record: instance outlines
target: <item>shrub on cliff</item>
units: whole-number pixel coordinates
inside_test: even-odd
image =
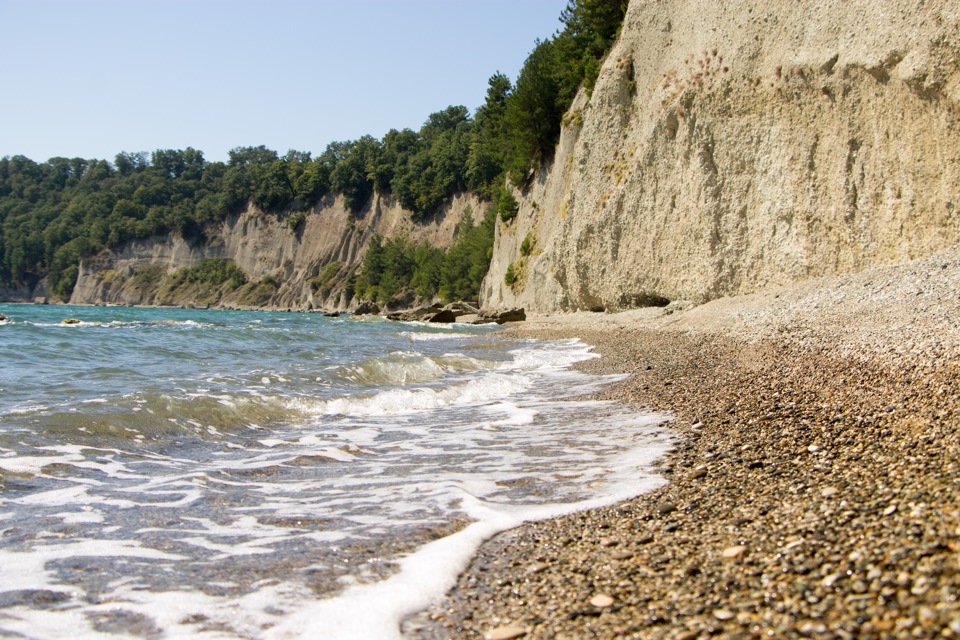
[[[184,271],[185,281],[192,283],[198,283],[218,286],[229,280],[231,289],[236,289],[247,283],[247,275],[231,261],[207,258],[202,258],[198,264]]]
[[[514,218],[519,213],[519,206],[518,202],[509,189],[503,189],[500,195],[497,207],[500,219],[504,222],[508,222]]]
[[[531,230],[524,238],[521,244],[520,249],[521,256],[526,257],[530,255],[533,251],[536,245],[536,238],[535,234]]]

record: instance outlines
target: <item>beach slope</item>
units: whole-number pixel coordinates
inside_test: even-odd
[[[541,316],[510,330],[513,336],[545,338],[577,337],[595,346],[602,357],[582,365],[592,370],[630,374],[604,396],[673,413],[678,446],[661,467],[670,482],[660,490],[608,508],[527,525],[488,541],[445,602],[404,623],[409,638],[621,638],[774,637],[871,638],[960,636],[958,550],[960,459],[960,249],[955,248],[929,258],[707,303],[618,313]]]

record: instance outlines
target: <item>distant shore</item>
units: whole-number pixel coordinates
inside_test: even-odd
[[[630,375],[601,396],[673,413],[678,444],[661,469],[670,482],[664,488],[616,506],[523,526],[486,543],[447,599],[404,624],[406,638],[588,638],[809,637],[832,638],[960,637],[960,501],[960,247],[923,260],[726,299],[691,308],[683,305],[610,314],[576,314],[535,317],[508,330],[508,335],[548,339],[577,337],[592,345],[602,357],[582,364],[586,370]]]

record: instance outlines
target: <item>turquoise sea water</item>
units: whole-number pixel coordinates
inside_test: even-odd
[[[220,638],[397,637],[399,620],[444,593],[482,539],[520,522],[623,499],[659,484],[649,466],[670,444],[659,417],[614,404],[574,399],[612,381],[571,371],[571,364],[593,355],[578,341],[545,342],[501,340],[495,327],[442,326],[309,314],[19,305],[0,305],[0,396],[0,635],[31,638],[198,637]]]

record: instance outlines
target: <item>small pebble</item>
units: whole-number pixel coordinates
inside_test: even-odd
[[[722,557],[726,559],[736,559],[740,558],[744,554],[746,550],[746,546],[740,545],[732,546],[724,549],[722,553]]]
[[[677,504],[670,502],[666,502],[661,504],[657,507],[657,511],[662,515],[666,515],[671,513],[677,510]]]
[[[504,625],[493,629],[485,633],[484,636],[485,640],[511,640],[527,635],[527,630],[521,627],[509,625]]]
[[[595,607],[600,608],[605,608],[610,606],[616,602],[614,598],[608,595],[604,594],[597,594],[590,600],[590,604]]]
[[[837,573],[832,573],[823,578],[821,582],[823,586],[828,588],[832,588],[836,582],[840,580],[843,574]]]

